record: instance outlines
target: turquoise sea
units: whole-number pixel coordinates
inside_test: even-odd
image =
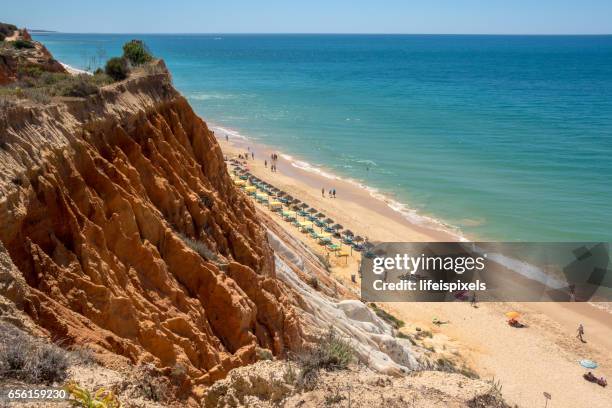
[[[155,55],[164,58],[172,73],[175,85],[191,102],[198,114],[209,122],[272,146],[312,166],[365,184],[404,204],[408,217],[417,214],[436,218],[457,228],[471,238],[517,241],[612,241],[612,36],[304,35],[113,35],[52,33],[35,35],[58,59],[79,69],[88,66],[94,56],[100,60],[120,54],[121,44],[132,38],[143,38]]]

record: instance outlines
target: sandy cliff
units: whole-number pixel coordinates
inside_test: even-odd
[[[4,261],[11,260],[0,272],[0,294],[10,299],[50,336],[71,344],[89,344],[112,362],[151,363],[165,370],[181,363],[195,384],[208,384],[226,375],[229,370],[256,360],[256,347],[269,348],[276,356],[298,346],[301,340],[299,322],[290,306],[292,293],[275,278],[273,254],[251,203],[231,185],[220,150],[208,128],[170,84],[169,75],[160,62],[155,74],[134,74],[129,80],[104,88],[98,95],[85,99],[69,99],[46,106],[24,106],[20,104],[3,108],[0,120],[0,238]]]

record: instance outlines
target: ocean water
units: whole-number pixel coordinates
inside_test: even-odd
[[[409,217],[422,216],[437,218],[473,239],[519,241],[612,241],[612,36],[290,35],[108,35],[51,33],[36,36],[60,60],[80,69],[121,52],[121,44],[132,38],[143,38],[155,55],[164,58],[173,75],[174,83],[206,121],[274,147],[296,159],[299,164],[358,181],[395,201],[395,205]]]

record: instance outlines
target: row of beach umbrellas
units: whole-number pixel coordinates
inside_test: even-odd
[[[350,230],[344,230],[344,226],[338,223],[334,223],[334,220],[328,217],[323,213],[306,203],[292,196],[286,192],[277,188],[253,175],[240,165],[242,164],[237,160],[231,158],[230,162],[235,165],[234,173],[245,175],[252,181],[256,181],[259,185],[264,187],[270,193],[285,200],[289,207],[309,213],[313,217],[317,218],[326,224],[338,234],[349,238],[356,243],[366,242],[366,246],[372,246],[365,238],[356,235]]]

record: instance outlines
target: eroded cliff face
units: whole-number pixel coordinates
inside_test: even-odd
[[[294,294],[275,278],[273,254],[250,201],[231,184],[219,146],[204,122],[196,116],[185,99],[173,89],[163,65],[158,65],[156,74],[135,73],[129,80],[104,88],[99,95],[87,99],[62,101],[49,106],[15,106],[4,109],[0,119],[0,239],[14,264],[1,270],[0,294],[10,299],[52,337],[66,342],[93,346],[110,361],[149,362],[166,371],[181,363],[193,384],[208,384],[225,376],[229,369],[256,361],[256,347],[269,348],[276,356],[301,345],[300,323],[292,307]]]

